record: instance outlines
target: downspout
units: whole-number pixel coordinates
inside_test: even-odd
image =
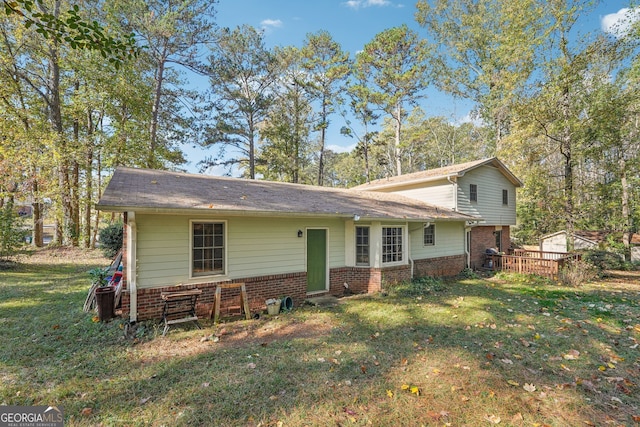
[[[457,191],[458,187],[457,180],[453,180],[450,174],[447,177],[448,182],[452,184],[452,189],[453,195],[452,193],[453,206],[453,210],[457,212],[458,210],[458,204]]]
[[[130,296],[129,320],[131,324],[137,323],[137,274],[136,255],[137,249],[136,245],[137,239],[137,230],[135,216],[135,212],[127,212],[127,237],[126,241],[127,255],[127,285]]]
[[[411,268],[410,269],[410,277],[412,281],[414,278],[414,263],[413,259],[411,255],[411,233],[409,229],[409,225],[407,222],[406,226],[407,232],[407,247],[408,259],[410,263]]]
[[[470,253],[469,248],[470,244],[469,239],[471,228],[470,226],[465,226],[464,231],[465,229],[465,240],[464,244],[465,246],[464,250],[466,257],[466,262],[467,268],[471,268],[470,259]]]

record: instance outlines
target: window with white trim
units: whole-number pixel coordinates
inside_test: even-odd
[[[192,222],[192,240],[191,244],[192,250],[192,276],[202,276],[224,274],[225,264],[225,222]]]
[[[382,263],[391,263],[403,261],[403,227],[382,227]]]
[[[423,236],[423,245],[426,246],[434,246],[435,244],[435,224],[431,224],[428,226],[424,227]]]
[[[370,227],[358,226],[355,228],[356,246],[356,266],[370,266]]]

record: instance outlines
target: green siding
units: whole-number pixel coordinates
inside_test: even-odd
[[[464,223],[460,222],[435,222],[435,245],[431,246],[423,246],[423,226],[416,229],[415,225],[409,225],[410,234],[411,256],[414,260],[464,254],[465,246],[465,238]]]
[[[516,188],[498,169],[490,166],[483,166],[468,172],[458,180],[458,207],[461,212],[482,217],[485,221],[484,225],[516,225]],[[478,193],[478,201],[472,203],[469,196],[470,188],[470,184],[476,184]],[[509,196],[509,203],[506,207],[502,202],[502,189],[508,190]]]
[[[304,230],[308,227],[327,227],[329,245],[329,263],[331,268],[344,266],[344,221],[337,219],[321,219],[224,217],[137,214],[136,219],[138,235],[137,257],[138,273],[138,288],[171,286],[181,283],[195,283],[276,274],[294,273],[306,271],[305,242],[307,237],[297,238],[297,230]],[[203,221],[226,221],[227,269],[225,276],[209,276],[190,278],[190,220]]]
[[[445,179],[425,183],[409,184],[403,186],[390,189],[382,189],[376,191],[399,194],[404,196],[423,201],[430,204],[440,206],[451,209],[455,208],[453,185]]]

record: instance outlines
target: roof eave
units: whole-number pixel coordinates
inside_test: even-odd
[[[359,221],[413,221],[417,222],[424,221],[454,222],[468,221],[472,219],[466,217],[452,218],[444,218],[433,216],[417,216],[413,217],[405,216],[377,216],[359,212],[349,213],[296,212],[269,211],[247,210],[217,209],[203,208],[179,208],[157,207],[123,206],[108,205],[96,205],[96,209],[107,212],[135,212],[139,214],[162,214],[185,215],[196,215],[200,214],[243,217],[258,217],[262,216],[266,217],[303,218],[338,218],[346,220],[353,219],[356,214],[360,217]]]

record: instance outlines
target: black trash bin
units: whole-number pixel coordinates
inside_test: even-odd
[[[114,316],[115,288],[111,286],[107,286],[103,287],[98,287],[95,292],[96,302],[98,310],[98,316],[100,321],[106,321],[112,319]]]

